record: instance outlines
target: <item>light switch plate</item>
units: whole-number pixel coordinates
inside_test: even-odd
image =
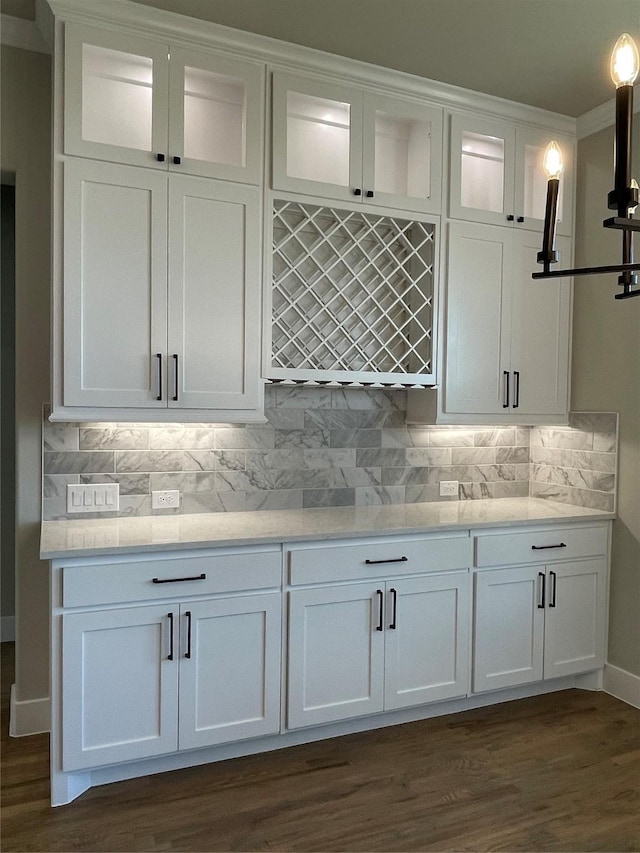
[[[107,483],[105,484],[67,484],[67,513],[93,513],[117,511],[119,507],[119,483]]]

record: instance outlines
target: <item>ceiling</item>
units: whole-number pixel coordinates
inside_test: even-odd
[[[629,32],[640,45],[640,0],[135,0],[141,4],[180,13],[438,80],[576,117],[614,97],[608,67],[612,46],[622,32]]]
[[[139,3],[349,57],[577,117],[614,97],[608,69],[610,51],[621,32],[629,32],[640,46],[640,0],[134,0]],[[1,12],[25,18],[34,18],[34,0],[1,0]],[[117,3],[122,0],[87,0],[95,5]]]

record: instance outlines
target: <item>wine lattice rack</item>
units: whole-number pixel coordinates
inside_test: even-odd
[[[431,223],[369,213],[358,210],[341,210],[293,201],[275,200],[273,212],[273,260],[271,365],[266,377],[275,381],[318,382],[395,385],[433,385],[433,275],[435,226]]]

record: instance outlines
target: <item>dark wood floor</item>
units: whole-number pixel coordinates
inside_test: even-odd
[[[10,740],[7,735],[8,694],[13,675],[13,646],[2,644],[2,851],[640,851],[640,712],[604,694],[569,691],[397,727],[92,789],[72,804],[55,809],[49,807],[48,735]]]

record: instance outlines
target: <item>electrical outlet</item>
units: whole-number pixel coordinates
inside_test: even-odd
[[[458,496],[458,488],[459,484],[458,481],[440,481],[440,488],[439,492],[440,496]]]
[[[165,509],[178,507],[180,502],[180,494],[179,490],[160,490],[151,492],[152,502],[152,509]]]

